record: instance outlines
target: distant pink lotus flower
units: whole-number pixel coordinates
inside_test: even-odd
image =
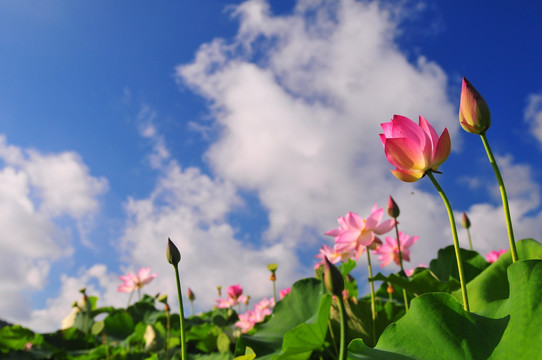
[[[226,292],[228,296],[226,299],[216,299],[218,309],[219,308],[230,308],[236,305],[247,302],[248,300],[247,296],[242,295],[243,291],[242,287],[238,284],[237,285],[233,285],[227,288]]]
[[[335,237],[335,245],[334,249],[337,253],[344,254],[355,253],[355,259],[357,260],[363,252],[365,247],[370,246],[375,239],[381,240],[375,235],[381,235],[391,230],[396,222],[392,218],[380,223],[384,213],[383,208],[377,208],[375,203],[368,218],[364,219],[359,215],[350,211],[343,217],[338,218],[339,227],[324,234]]]
[[[281,290],[280,289],[279,295],[279,299],[282,300],[285,296],[289,294],[291,290],[291,288],[286,288]]]
[[[340,261],[344,262],[350,259],[355,257],[356,253],[355,251],[348,251],[340,253],[336,251],[336,245],[333,249],[324,243],[320,249],[319,254],[315,255],[316,259],[317,258],[321,260],[313,267],[317,269],[325,263],[324,258],[326,257],[331,263],[335,264]]]
[[[254,309],[238,315],[239,319],[234,325],[241,329],[242,333],[246,333],[252,329],[256,323],[259,323],[265,320],[265,317],[272,314],[272,310],[275,306],[275,302],[273,298],[264,298],[254,306]]]
[[[150,275],[150,267],[145,268],[140,268],[137,273],[137,276],[132,273],[122,276],[118,278],[124,282],[120,285],[119,284],[117,291],[120,292],[132,292],[138,289],[140,289],[145,285],[151,282],[157,275],[156,273]]]
[[[409,277],[412,276],[412,275],[417,268],[427,268],[427,266],[425,264],[421,263],[416,267],[408,270],[405,270],[405,274]]]
[[[447,159],[451,149],[451,143],[449,134],[446,127],[439,138],[435,130],[427,120],[420,115],[418,125],[409,118],[395,114],[391,122],[380,124],[385,134],[380,134],[381,139],[387,159],[397,169],[390,171],[399,179],[406,182],[415,182],[424,176],[428,170],[436,171],[441,164]]]
[[[499,257],[503,254],[507,252],[507,250],[503,249],[501,249],[497,251],[491,251],[490,253],[486,254],[486,259],[489,263],[493,263],[498,260]]]
[[[385,267],[393,261],[398,265],[400,265],[399,254],[399,249],[397,245],[397,239],[393,237],[386,237],[384,244],[374,251],[374,253],[379,255],[378,259],[381,263],[380,267]],[[410,247],[418,240],[419,236],[414,236],[412,237],[400,231],[399,232],[399,238],[402,260],[406,261],[410,261]]]

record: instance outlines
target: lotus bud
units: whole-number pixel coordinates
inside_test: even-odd
[[[166,250],[166,257],[169,263],[173,265],[173,266],[177,266],[181,259],[181,257],[180,253],[178,249],[172,241],[168,238],[168,242]]]
[[[189,288],[188,288],[187,292],[187,296],[189,300],[189,301],[193,302],[195,299],[195,295],[193,291]]]
[[[461,222],[461,224],[464,228],[469,229],[471,225],[470,221],[465,212],[463,212]]]
[[[394,289],[391,283],[388,283],[387,292],[388,294],[392,294],[394,293]]]
[[[476,134],[482,134],[491,126],[491,118],[489,108],[487,104],[481,95],[464,76],[463,79],[460,101],[459,118],[460,124],[465,131]]]
[[[218,285],[220,286],[217,286],[218,297],[221,297],[222,295],[222,286]]]
[[[390,195],[388,202],[387,208],[387,212],[389,216],[395,219],[399,216],[400,212],[398,205],[396,203]]]
[[[323,273],[324,284],[327,290],[332,294],[338,296],[342,296],[342,292],[345,287],[344,283],[344,279],[338,268],[327,259],[327,257],[324,257],[324,275]]]

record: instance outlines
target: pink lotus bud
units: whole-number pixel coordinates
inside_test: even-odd
[[[464,228],[469,229],[471,225],[470,221],[465,212],[463,212],[461,222],[461,224]]]
[[[189,288],[187,290],[187,296],[189,300],[189,301],[193,302],[195,299],[195,295],[193,291]]]
[[[465,77],[463,77],[460,103],[459,116],[460,124],[464,130],[470,133],[479,134],[483,133],[491,126],[491,118],[488,105],[480,94]]]
[[[395,219],[399,216],[400,212],[398,205],[396,203],[390,195],[388,202],[387,208],[387,212],[389,216]]]

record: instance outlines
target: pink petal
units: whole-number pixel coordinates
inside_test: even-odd
[[[360,232],[358,231],[345,231],[345,232],[336,238],[335,241],[338,244],[342,244],[346,243],[350,244],[354,244],[356,243],[359,236],[360,236]]]
[[[400,115],[395,115],[392,121],[393,123],[392,134],[391,138],[406,138],[410,139],[416,143],[420,144],[421,147],[424,147],[426,142],[426,137],[425,133],[421,127],[417,124],[408,118]]]
[[[388,161],[399,169],[406,170],[426,170],[429,168],[429,164],[419,143],[417,143],[410,139],[404,138],[395,138],[393,139],[387,139],[384,150]]]
[[[395,222],[394,219],[390,219],[383,222],[379,225],[377,227],[373,228],[373,230],[375,233],[380,235],[385,233],[391,230],[395,226]]]
[[[431,145],[431,153],[435,152],[438,140],[438,136],[435,130],[431,124],[422,116],[419,116],[419,125],[427,135],[430,141]]]
[[[447,129],[445,128],[438,141],[435,152],[433,156],[433,164],[432,168],[436,170],[440,164],[441,164],[446,160],[450,153],[451,149],[451,143],[450,136]]]
[[[410,171],[397,169],[395,170],[391,170],[392,174],[400,180],[407,182],[413,182],[417,181],[425,175],[425,171]]]
[[[367,230],[371,230],[375,228],[383,217],[384,212],[383,208],[377,209],[375,211],[375,207],[373,205],[373,210],[369,216],[366,220],[366,228]]]
[[[365,226],[363,219],[361,216],[357,214],[352,212],[348,212],[345,218],[347,224],[349,229],[354,229],[359,231],[362,230]]]

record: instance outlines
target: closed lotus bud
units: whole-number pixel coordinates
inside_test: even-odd
[[[168,238],[168,242],[166,250],[166,257],[169,263],[175,266],[177,266],[181,259],[181,257],[180,253],[178,249],[172,241]]]
[[[342,296],[342,292],[345,287],[344,283],[344,279],[338,268],[327,259],[327,257],[324,257],[324,272],[323,274],[324,284],[327,290],[332,294],[338,296]]]
[[[193,302],[195,299],[195,295],[193,291],[189,288],[188,287],[187,294],[189,301]]]
[[[465,212],[463,212],[462,216],[461,223],[464,228],[469,229],[471,225],[470,221]]]
[[[222,293],[221,289],[222,291],[222,286],[217,286],[218,297],[221,297],[222,295]]]
[[[400,212],[398,205],[396,203],[390,195],[388,202],[387,208],[387,212],[389,216],[395,219],[399,216]]]
[[[480,134],[484,133],[491,126],[491,118],[489,108],[486,102],[481,95],[464,76],[463,79],[460,101],[459,118],[461,127],[469,133]]]

